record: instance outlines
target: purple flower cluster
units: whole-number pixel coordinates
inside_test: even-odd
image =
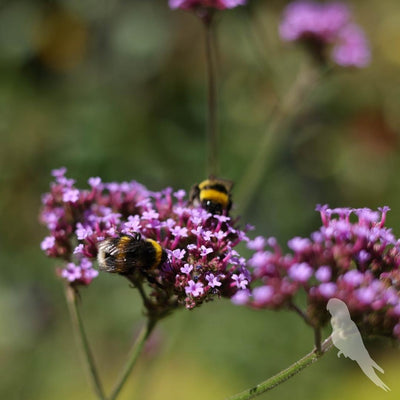
[[[331,209],[326,206],[319,207],[323,226],[308,238],[295,237],[287,243],[292,253],[284,254],[274,238],[267,240],[261,237],[248,242],[248,247],[256,251],[248,263],[253,269],[253,282],[256,286],[252,290],[246,289],[238,291],[231,300],[237,304],[245,304],[255,308],[275,309],[293,306],[296,294],[301,290],[306,292],[308,305],[306,315],[314,326],[322,326],[328,321],[329,315],[326,310],[327,301],[333,297],[343,300],[347,305],[353,318],[367,334],[378,334],[400,338],[400,243],[389,229],[384,226],[388,208],[384,207],[376,211],[365,208],[359,209],[341,208]]]
[[[246,261],[233,248],[242,241],[248,241],[245,230],[237,229],[236,222],[226,215],[212,215],[200,207],[194,207],[185,200],[186,194],[182,189],[174,193],[171,188],[156,192],[151,192],[137,182],[103,183],[100,178],[89,178],[90,189],[84,190],[76,189],[74,181],[65,177],[66,169],[52,171],[56,181],[51,184],[51,191],[43,196],[43,207],[40,218],[51,233],[41,242],[41,247],[48,256],[64,259],[67,264],[59,271],[59,275],[74,285],[88,285],[98,273],[93,267],[92,261],[96,259],[98,251],[98,244],[107,238],[140,233],[142,237],[157,241],[168,254],[168,260],[146,282],[151,288],[153,298],[166,304],[184,304],[188,308],[192,308],[217,296],[231,297],[236,291],[245,289],[250,280],[250,275],[245,267]]]
[[[296,41],[301,40],[311,45],[315,51],[324,52],[326,45],[333,45],[332,56],[333,61],[342,66],[347,67],[364,67],[368,65],[370,60],[370,49],[363,30],[351,20],[351,14],[348,8],[345,4],[338,2],[319,3],[305,0],[299,0],[287,5],[279,28],[282,39],[288,41]]]
[[[170,8],[174,9],[178,8],[186,10],[211,9],[217,9],[221,10],[234,8],[240,5],[246,4],[246,0],[169,0],[169,4]]]

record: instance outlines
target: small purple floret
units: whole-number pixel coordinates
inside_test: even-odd
[[[204,283],[198,282],[197,283],[192,280],[191,279],[188,283],[188,286],[185,287],[185,291],[187,295],[192,295],[193,297],[197,297],[203,294],[204,290],[203,287],[204,285],[202,284]]]
[[[293,264],[290,268],[288,272],[289,277],[293,279],[295,281],[303,283],[307,281],[312,275],[313,272],[312,269],[308,263],[303,262],[298,264]]]

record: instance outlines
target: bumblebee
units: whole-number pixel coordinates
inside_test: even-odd
[[[213,214],[221,214],[225,210],[227,214],[232,206],[231,195],[231,190],[233,185],[232,181],[214,178],[209,178],[192,187],[189,197],[190,203],[195,206],[200,205],[209,212]]]
[[[124,235],[114,238],[109,238],[101,242],[98,247],[98,259],[99,269],[111,273],[118,273],[122,275],[130,275],[139,271],[144,275],[156,269],[167,260],[167,254],[160,244],[151,239],[143,239],[138,232],[134,236]]]

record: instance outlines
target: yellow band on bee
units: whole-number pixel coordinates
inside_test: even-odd
[[[229,198],[227,194],[213,189],[205,189],[200,192],[200,201],[209,200],[210,200],[222,205],[225,209],[227,207],[229,202]]]
[[[212,182],[208,179],[203,181],[198,185],[198,187],[201,191],[202,190],[208,186],[211,186]]]
[[[126,255],[126,246],[130,243],[131,239],[129,236],[122,236],[119,241],[117,246],[118,250],[117,255],[116,253],[116,258],[118,261],[122,261],[125,259]]]
[[[151,243],[155,251],[155,262],[150,266],[150,270],[151,269],[158,267],[161,261],[162,255],[162,248],[159,243],[151,239],[146,239],[147,242]]]

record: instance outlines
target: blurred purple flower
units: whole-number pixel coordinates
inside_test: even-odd
[[[66,266],[60,273],[61,276],[71,282],[78,280],[82,277],[82,273],[81,269],[74,264],[69,262]]]
[[[169,5],[171,9],[176,9],[178,8],[186,10],[190,10],[205,9],[209,8],[212,9],[217,9],[221,10],[234,8],[240,5],[246,4],[246,0],[169,0]]]
[[[189,264],[185,264],[184,266],[180,268],[180,271],[184,274],[189,275],[192,270],[193,270],[193,266]]]
[[[316,278],[321,282],[328,282],[331,278],[331,268],[328,266],[320,266],[315,273]]]
[[[298,263],[294,264],[289,268],[288,273],[289,277],[294,281],[305,283],[312,275],[313,271],[309,264],[305,262],[302,263]]]
[[[286,41],[302,41],[308,44],[310,48],[318,59],[325,59],[325,50],[328,45],[333,45],[332,58],[337,64],[346,67],[364,67],[368,65],[370,61],[370,51],[368,43],[363,30],[352,21],[350,10],[346,4],[338,2],[333,2],[321,3],[305,0],[298,0],[289,4],[285,9],[279,29],[281,38]]]
[[[238,305],[244,305],[248,302],[250,295],[250,294],[249,290],[239,290],[232,296],[231,300],[233,304]]]
[[[233,280],[235,285],[240,289],[246,289],[247,286],[249,282],[245,274],[241,273],[239,275],[235,274],[232,275],[232,280]]]
[[[354,24],[349,24],[339,32],[337,45],[334,47],[332,55],[333,60],[339,65],[346,67],[360,67],[358,68],[366,67],[370,62],[371,56],[369,46],[363,30],[358,26]]]
[[[52,236],[47,236],[49,237],[45,237],[43,241],[41,243],[41,249],[44,251],[49,250],[53,248],[55,244],[55,238]]]
[[[192,295],[193,297],[197,297],[203,294],[204,291],[203,286],[204,286],[203,283],[199,282],[195,283],[192,279],[188,282],[188,286],[185,287],[185,291],[187,295]]]
[[[219,281],[219,277],[215,276],[211,272],[211,274],[205,276],[206,280],[208,281],[208,285],[211,287],[218,287],[222,285],[223,284]]]

